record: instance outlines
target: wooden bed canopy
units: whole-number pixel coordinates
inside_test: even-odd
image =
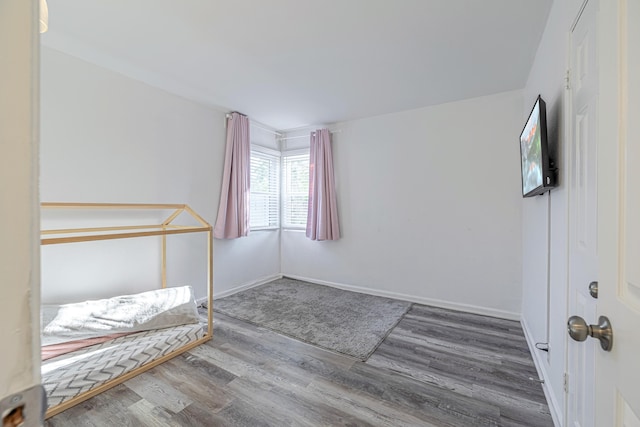
[[[47,418],[57,414],[162,363],[207,341],[212,338],[213,269],[213,241],[212,226],[186,204],[148,204],[126,203],[115,204],[107,203],[66,203],[46,202],[41,204],[42,210],[65,210],[74,211],[91,210],[114,211],[145,211],[150,212],[173,211],[168,217],[159,223],[150,224],[54,229],[41,230],[41,245],[49,245],[156,236],[161,236],[161,288],[167,288],[167,235],[191,233],[207,233],[207,329],[203,337],[187,344],[170,353],[143,365],[121,376],[111,380],[68,401],[48,409],[46,414]],[[180,214],[185,214],[193,220],[197,225],[180,225],[175,223]]]

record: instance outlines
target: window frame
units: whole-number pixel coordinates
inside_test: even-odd
[[[277,210],[275,215],[276,219],[273,225],[263,226],[251,226],[251,217],[253,209],[250,208],[249,217],[250,231],[258,231],[279,230],[281,222],[282,187],[281,183],[282,173],[282,157],[280,151],[272,149],[251,142],[250,151],[250,159],[254,156],[254,152],[262,156],[273,157],[274,162],[278,168],[275,175],[277,182],[274,184],[276,189],[274,194],[277,199],[275,205]],[[250,200],[253,200],[253,184],[250,187]]]
[[[298,225],[288,224],[285,222],[286,216],[286,200],[288,192],[286,191],[285,162],[287,157],[299,156],[306,155],[308,159],[306,160],[310,161],[310,153],[308,148],[302,149],[289,150],[281,152],[281,187],[281,193],[280,197],[281,201],[281,211],[280,217],[281,225],[281,229],[287,231],[302,231],[306,230],[306,217],[304,225]],[[309,179],[308,170],[307,168],[307,180]],[[308,200],[308,190],[307,192],[307,202]]]

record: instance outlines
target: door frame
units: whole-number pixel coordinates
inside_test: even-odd
[[[575,314],[575,297],[576,286],[584,286],[583,293],[586,293],[588,283],[574,284],[575,276],[573,272],[575,267],[572,253],[576,230],[575,225],[576,216],[575,195],[571,185],[574,179],[575,167],[574,139],[576,131],[574,120],[574,99],[576,95],[574,88],[577,83],[573,61],[575,42],[574,33],[578,25],[584,17],[584,13],[588,6],[593,7],[595,34],[596,69],[599,69],[599,28],[598,17],[600,0],[584,0],[579,7],[571,11],[576,16],[570,16],[566,60],[566,82],[563,101],[564,101],[565,153],[567,160],[564,164],[567,169],[566,179],[567,191],[567,247],[566,313],[565,318]],[[569,335],[565,332],[564,351],[564,370],[565,374],[563,400],[564,405],[562,425],[568,426],[572,407],[571,397],[572,387],[575,387],[578,370],[574,368],[571,346],[580,345],[587,345],[592,347],[592,365],[595,371],[595,354],[598,350],[590,340],[580,344],[573,342]],[[597,76],[594,82],[595,97],[595,131],[594,135],[596,156],[595,162],[597,174],[598,126],[600,107],[598,94],[599,81]],[[592,406],[596,404],[595,393],[595,375],[593,375],[590,382],[591,389],[589,394],[593,396]],[[597,310],[597,305],[595,301],[588,301],[595,306],[594,315]],[[594,319],[586,318],[587,323],[595,323]],[[592,231],[597,235],[598,229],[596,213],[596,229]],[[598,184],[596,180],[596,198]],[[589,280],[598,280],[596,277]],[[596,77],[600,72],[596,71]]]

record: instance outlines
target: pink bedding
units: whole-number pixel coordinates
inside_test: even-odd
[[[134,333],[133,331],[129,333],[119,333],[98,337],[77,340],[56,344],[49,345],[41,347],[41,355],[42,361],[50,359],[76,350],[96,344],[100,344],[109,340]]]

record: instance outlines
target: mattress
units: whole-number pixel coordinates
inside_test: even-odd
[[[198,324],[189,324],[179,326],[136,333],[119,337],[103,343],[94,345],[50,359],[42,363],[42,381],[47,394],[49,408],[59,405],[133,370],[162,357],[182,347],[203,337],[205,333],[205,326]]]

